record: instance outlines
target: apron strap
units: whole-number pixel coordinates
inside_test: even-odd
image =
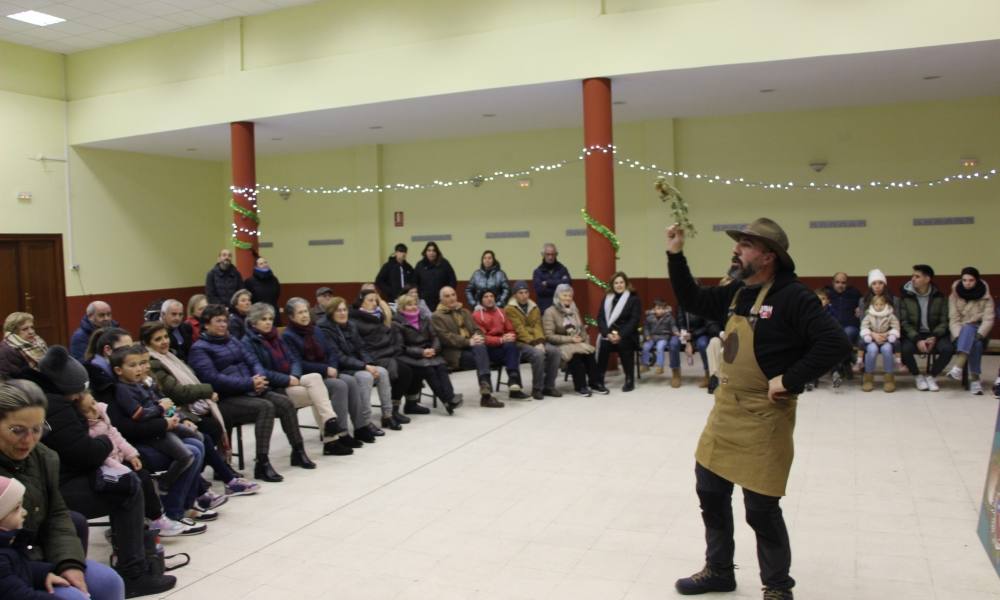
[[[760,309],[764,301],[766,296],[773,284],[773,280],[763,285],[759,291],[754,304],[752,307],[748,318],[751,328],[755,327]],[[735,314],[735,309],[741,292],[747,288],[743,287],[736,291],[732,300],[727,313],[727,320]]]

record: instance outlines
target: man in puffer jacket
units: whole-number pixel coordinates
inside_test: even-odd
[[[901,344],[902,362],[915,377],[917,389],[921,391],[938,391],[939,387],[935,379],[950,361],[955,349],[950,338],[948,329],[949,325],[947,300],[933,283],[934,271],[930,266],[923,264],[914,265],[912,279],[903,286],[899,317],[903,336]],[[936,356],[926,376],[921,374],[916,362],[915,354],[928,354]]]
[[[561,398],[562,394],[555,389],[556,381],[559,372],[562,355],[560,349],[554,345],[546,342],[540,308],[531,300],[526,281],[517,281],[513,287],[514,294],[504,310],[515,331],[518,347],[522,357],[532,364],[532,399],[543,400],[545,395]]]
[[[520,354],[517,345],[517,338],[512,324],[503,311],[496,307],[496,296],[492,290],[485,290],[480,294],[479,301],[480,306],[473,314],[473,320],[483,333],[488,353],[492,361],[501,362],[506,368],[508,375],[508,383],[509,395],[510,399],[524,399],[528,397],[522,390],[519,368]]]

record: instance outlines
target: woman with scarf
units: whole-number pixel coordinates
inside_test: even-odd
[[[303,373],[318,373],[326,380],[340,380],[347,386],[348,398],[346,409],[342,405],[334,407],[338,415],[337,428],[340,435],[338,442],[353,448],[360,448],[365,443],[374,443],[376,435],[385,434],[371,422],[371,408],[369,400],[362,401],[360,380],[349,374],[341,371],[339,351],[325,333],[312,323],[308,302],[299,297],[293,297],[286,303],[285,311],[289,324],[282,336],[293,358],[301,364]],[[348,414],[354,426],[354,436],[349,435],[348,426]]]
[[[326,379],[318,373],[303,373],[302,366],[279,335],[274,324],[274,311],[267,303],[256,303],[251,306],[246,320],[247,330],[243,342],[245,348],[257,357],[272,388],[290,398],[296,407],[310,406],[323,443],[325,455],[343,455],[354,454],[351,448],[337,442],[339,431],[334,407],[339,406],[341,411],[346,412],[349,391],[346,383],[337,379]]]
[[[212,467],[216,478],[224,483],[226,496],[250,495],[259,491],[260,485],[238,476],[222,456],[229,456],[231,450],[224,419],[218,407],[219,395],[213,392],[211,385],[200,382],[191,368],[169,351],[169,331],[162,321],[145,322],[140,328],[140,338],[144,346],[149,350],[151,374],[156,382],[161,393],[177,405],[185,419],[190,419],[204,436],[205,464]]]
[[[4,336],[0,344],[0,376],[15,378],[26,369],[37,371],[39,362],[48,349],[45,342],[36,332],[34,328],[34,318],[32,314],[24,312],[14,312],[7,316],[4,322]]]
[[[981,372],[981,363],[983,351],[994,324],[995,306],[987,284],[980,276],[979,271],[973,267],[967,267],[961,270],[961,279],[953,283],[949,301],[949,329],[955,344],[956,356],[953,367],[948,373],[949,378],[961,381],[963,368],[968,364],[969,372],[969,391],[976,395],[982,395]]]
[[[403,396],[409,403],[419,398],[421,383],[419,379],[415,380],[413,371],[410,366],[397,360],[402,351],[402,340],[400,332],[393,324],[392,314],[385,311],[385,307],[381,306],[377,293],[373,290],[362,290],[349,313],[350,320],[356,327],[364,348],[374,365],[384,370],[388,376],[388,382],[382,377],[376,377],[379,381],[379,393],[383,416],[389,414],[395,421]],[[388,390],[390,398],[386,398]]]
[[[358,382],[361,402],[369,404],[372,388],[377,386],[382,413],[381,425],[397,431],[402,429],[401,425],[411,422],[409,418],[399,413],[398,403],[394,406],[391,401],[390,376],[386,368],[377,364],[367,349],[359,331],[357,322],[349,318],[349,308],[347,303],[342,297],[334,297],[327,306],[327,315],[318,325],[338,350],[341,373],[352,375]]]
[[[584,396],[591,396],[592,390],[602,394],[610,393],[600,379],[594,356],[595,348],[587,342],[587,334],[574,299],[573,287],[566,283],[557,285],[554,295],[555,302],[543,314],[542,323],[546,342],[558,347],[562,355],[562,359],[573,380],[575,392]]]
[[[612,276],[611,288],[606,295],[602,308],[598,312],[598,325],[600,332],[598,343],[598,356],[597,360],[599,377],[603,388],[610,352],[617,352],[625,374],[625,383],[622,390],[627,393],[634,389],[634,368],[635,352],[638,345],[638,329],[642,315],[641,303],[637,294],[631,288],[627,275],[623,272],[617,272]]]
[[[251,294],[251,303],[264,303],[270,306],[274,312],[274,327],[282,325],[278,303],[281,292],[281,286],[280,282],[270,267],[266,258],[258,256],[252,275],[244,281],[244,286]]]
[[[434,394],[442,400],[449,415],[463,402],[462,396],[454,392],[445,360],[440,356],[441,344],[431,325],[430,315],[424,315],[417,298],[405,293],[396,300],[397,313],[393,318],[402,336],[403,352],[398,358],[399,362],[409,365],[414,370],[414,379],[427,382]],[[408,414],[425,414],[430,411],[419,404],[419,395],[414,399],[407,399],[404,411]]]
[[[473,272],[466,288],[467,305],[471,312],[478,304],[477,300],[483,291],[488,290],[494,292],[497,307],[505,307],[510,297],[510,289],[507,276],[496,259],[492,250],[487,250],[482,253],[480,268]]]

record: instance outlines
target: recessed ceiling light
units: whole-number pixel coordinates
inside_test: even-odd
[[[194,152],[198,150],[198,149],[194,147],[193,147],[186,148],[186,151],[189,152]]]
[[[8,15],[6,17],[16,20],[42,27],[66,21],[65,19],[52,15],[32,10],[30,10]]]
[[[623,100],[619,100],[611,102],[614,105],[623,105],[627,104],[627,102]]]
[[[921,79],[926,80],[934,80],[939,79],[943,76],[939,75],[927,75],[929,76],[925,76]]]
[[[773,88],[767,88],[763,89],[759,89],[760,93],[771,93],[777,91]]]
[[[383,128],[383,126],[379,125],[372,125],[374,126],[369,126],[369,129],[372,130],[379,130]]]
[[[497,116],[496,113],[483,113],[481,116],[484,118],[491,118]]]

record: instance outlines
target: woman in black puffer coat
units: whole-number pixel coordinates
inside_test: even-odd
[[[446,362],[441,356],[441,342],[435,334],[428,317],[421,315],[417,300],[410,296],[404,295],[397,300],[397,313],[394,317],[394,322],[402,338],[402,352],[397,360],[402,364],[408,365],[414,370],[414,379],[427,381],[435,395],[441,398],[449,415],[462,403],[461,395],[455,394],[450,379]],[[406,411],[428,410],[419,405],[419,396],[413,400],[407,399]]]

